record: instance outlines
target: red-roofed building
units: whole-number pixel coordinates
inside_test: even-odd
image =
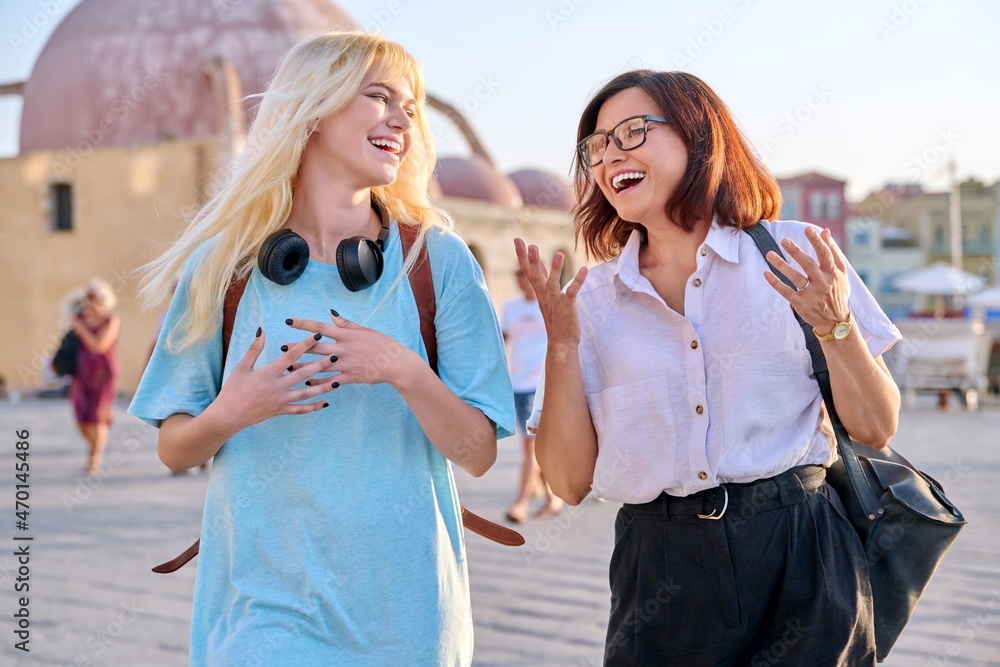
[[[780,215],[781,219],[809,222],[831,230],[833,237],[840,246],[844,247],[846,214],[845,187],[847,182],[814,172],[788,178],[777,179],[784,199]]]

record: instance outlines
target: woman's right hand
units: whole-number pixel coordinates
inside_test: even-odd
[[[258,329],[256,337],[221,389],[211,407],[216,414],[230,415],[237,431],[277,415],[310,413],[326,407],[328,403],[321,401],[302,402],[328,392],[340,386],[334,379],[328,377],[313,382],[310,386],[293,388],[318,374],[331,371],[333,365],[328,357],[302,364],[292,370],[288,370],[319,342],[316,336],[311,334],[301,341],[291,346],[273,362],[259,368],[253,368],[264,348],[265,340],[262,330]]]
[[[522,239],[515,238],[515,249],[521,270],[533,288],[545,323],[549,346],[557,345],[576,348],[580,341],[580,327],[576,304],[576,297],[585,280],[587,273],[587,267],[582,267],[564,291],[559,281],[565,260],[563,252],[556,252],[552,263],[551,270],[547,270],[541,260],[538,247],[534,245],[526,246]]]

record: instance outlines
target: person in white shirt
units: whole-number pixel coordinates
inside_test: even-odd
[[[504,339],[509,344],[511,381],[514,393],[516,416],[516,428],[522,436],[524,455],[516,498],[506,512],[507,520],[516,523],[523,523],[527,519],[530,502],[537,490],[542,490],[545,497],[545,505],[532,516],[542,518],[553,516],[561,510],[563,501],[556,496],[546,482],[536,461],[534,449],[534,436],[527,432],[526,423],[532,407],[539,377],[544,361],[547,342],[544,322],[533,288],[520,268],[515,275],[522,296],[511,300],[505,305],[501,319],[501,326]]]
[[[832,433],[825,428],[821,394],[793,308],[817,333],[827,360],[837,411],[853,440],[882,448],[896,432],[900,395],[880,355],[901,338],[825,230],[795,221],[774,222],[782,203],[778,185],[741,134],[725,105],[705,83],[688,73],[638,70],[614,77],[585,107],[578,129],[576,233],[591,257],[605,261],[588,272],[584,266],[562,292],[558,279],[565,258],[558,254],[547,271],[536,247],[514,241],[520,265],[536,291],[548,336],[545,366],[529,427],[536,430],[537,460],[556,494],[573,505],[590,493],[621,502],[610,569],[612,601],[604,665],[875,665],[874,622],[866,558],[861,543],[824,474],[836,457]],[[794,291],[780,282],[743,228],[764,223],[793,265],[770,253],[767,259],[798,288]]]

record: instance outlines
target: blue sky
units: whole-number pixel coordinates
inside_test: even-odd
[[[682,69],[700,76],[721,95],[769,166],[780,177],[815,169],[848,181],[848,194],[856,199],[886,181],[919,181],[931,189],[947,185],[947,161],[954,157],[960,177],[972,176],[991,182],[1000,178],[1000,42],[994,33],[1000,22],[1000,3],[983,0],[950,3],[939,0],[843,0],[819,3],[790,0],[739,0],[616,2],[609,0],[518,0],[491,3],[448,0],[346,0],[337,3],[364,26],[375,27],[404,45],[423,63],[430,90],[464,109],[502,171],[535,166],[566,174],[571,159],[578,116],[590,95],[608,78],[631,68]],[[58,20],[79,3],[75,0],[7,0],[0,8],[0,82],[24,80]],[[0,156],[16,155],[20,102],[0,98]],[[45,12],[54,14],[34,35],[20,43],[26,20]],[[456,134],[447,130],[438,152],[444,156],[466,151]]]

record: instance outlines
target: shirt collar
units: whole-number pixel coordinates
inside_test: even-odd
[[[709,248],[722,259],[730,263],[739,264],[740,230],[735,227],[719,224],[717,218],[714,218],[704,242],[705,246]]]
[[[735,227],[719,224],[717,218],[713,218],[705,240],[704,245],[712,250],[721,258],[730,263],[739,263],[740,230]],[[638,275],[638,257],[641,244],[642,234],[640,230],[634,229],[631,233],[618,259],[615,275],[620,277],[627,285],[630,279]]]
[[[642,232],[638,229],[634,229],[631,233],[617,260],[614,275],[624,285],[633,291],[640,291],[639,283],[642,278],[638,266],[638,258],[642,240]]]

